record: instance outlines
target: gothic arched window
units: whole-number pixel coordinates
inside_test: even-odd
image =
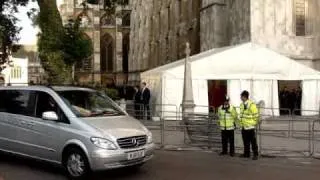
[[[116,20],[114,16],[110,15],[104,15],[101,19],[101,26],[114,26],[116,24]]]
[[[306,34],[306,2],[307,4],[306,0],[295,0],[294,8],[295,16],[296,35],[299,36],[305,36]]]
[[[125,13],[125,14],[122,19],[122,25],[125,26],[130,26],[130,20],[131,16],[130,18],[130,13]]]
[[[101,71],[104,72],[112,72],[113,70],[114,52],[114,47],[115,47],[114,43],[114,39],[113,38],[109,33],[105,33],[105,34],[101,36],[100,47],[100,51],[101,55],[100,57]]]

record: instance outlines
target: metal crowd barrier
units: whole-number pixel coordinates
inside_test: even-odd
[[[320,119],[318,114],[311,116],[301,116],[291,112],[289,109],[281,109],[283,115],[279,116],[274,113],[269,114],[271,111],[280,112],[279,109],[262,108],[263,111],[270,111],[266,114],[261,113],[259,124],[257,127],[257,137],[260,154],[267,156],[287,156],[320,157]],[[159,145],[160,148],[173,147],[179,148],[192,147],[198,147],[202,149],[220,150],[221,146],[221,142],[220,129],[218,125],[218,120],[217,115],[214,111],[209,113],[192,113],[188,114],[186,119],[182,119],[181,114],[178,107],[176,107],[177,111],[170,112],[173,116],[162,116],[167,113],[160,111],[158,112],[151,108],[151,116],[158,116],[160,121],[148,121],[144,119],[140,119],[154,134],[155,143]],[[235,129],[235,145],[238,152],[242,152],[243,144],[242,146],[241,129]],[[153,107],[160,106],[167,106],[165,105],[152,105]],[[306,113],[300,110],[298,110],[302,113]],[[173,105],[167,105],[168,106],[175,106]],[[130,111],[130,108],[126,110]]]
[[[148,116],[151,118],[159,118],[158,121],[160,121],[160,118],[164,116],[164,114],[168,114],[176,116],[177,119],[178,115],[178,109],[176,105],[168,104],[148,104],[150,105],[139,104],[129,103],[131,104],[127,104],[127,106],[126,111],[131,115],[135,117],[140,120],[148,120]],[[162,110],[166,108],[168,108],[173,109],[169,111],[167,110]]]
[[[320,117],[318,111],[308,111],[284,109],[264,108],[260,108],[259,124],[257,127],[257,137],[260,154],[267,156],[287,156],[320,157]],[[151,121],[146,120],[147,115],[143,105],[137,110],[131,103],[131,107],[127,107],[127,111],[134,116],[141,114],[137,118],[153,132],[154,136],[154,140],[161,148],[170,147],[184,148],[185,147],[197,147],[215,150],[220,150],[221,146],[221,140],[220,129],[218,125],[218,117],[213,107],[199,106],[196,107],[212,109],[209,113],[189,113],[186,119],[182,118],[181,108],[174,105],[150,104],[150,116],[158,118]],[[240,153],[243,147],[240,129],[235,129],[235,145]],[[302,116],[299,114],[312,114],[309,116]],[[169,109],[173,111],[164,111]]]
[[[282,119],[279,124],[279,120],[267,119],[269,124],[265,124],[263,120],[257,130],[259,146],[260,153],[266,155],[281,155],[285,154],[287,156],[295,156],[299,155],[306,156],[311,156],[312,149],[311,144],[312,146],[312,140],[311,121],[301,120],[295,120],[296,126],[297,124],[297,129],[291,129],[289,125],[292,119]]]

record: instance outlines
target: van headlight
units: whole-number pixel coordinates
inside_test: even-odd
[[[147,144],[149,144],[153,143],[153,140],[151,131],[150,131],[144,126],[142,126],[145,132],[146,132],[147,138]]]
[[[147,144],[149,144],[153,143],[152,134],[148,129],[147,134]]]
[[[91,140],[91,142],[98,147],[101,148],[109,150],[116,150],[117,148],[117,147],[114,143],[109,140],[101,138],[93,137],[89,139]]]

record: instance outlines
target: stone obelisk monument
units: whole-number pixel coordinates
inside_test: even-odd
[[[194,107],[195,107],[193,95],[192,78],[191,63],[190,65],[189,59],[191,50],[190,49],[190,45],[187,41],[186,46],[186,51],[185,49],[186,56],[185,60],[184,77],[183,96],[182,102],[181,107],[182,105],[182,114],[183,120],[187,120],[189,116],[193,114],[194,112]]]

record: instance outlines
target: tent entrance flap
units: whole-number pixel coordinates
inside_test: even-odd
[[[208,95],[209,105],[210,107],[214,107],[216,109],[221,105],[223,104],[225,96],[227,95],[227,80],[208,80]]]

